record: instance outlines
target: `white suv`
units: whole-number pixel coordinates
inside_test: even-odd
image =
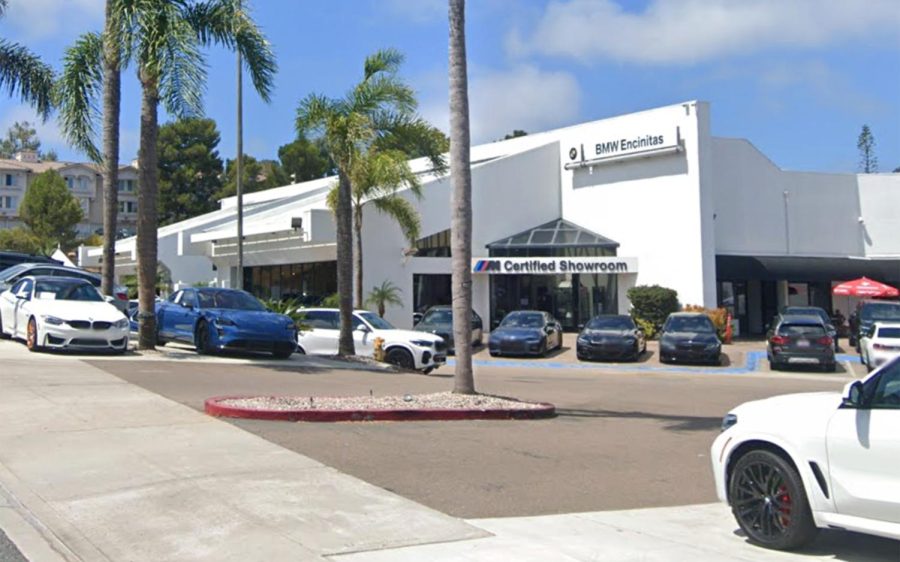
[[[428,373],[446,362],[446,344],[442,338],[428,333],[397,329],[373,312],[365,310],[355,310],[353,314],[353,333],[355,349],[358,355],[372,356],[374,352],[374,340],[381,337],[384,341],[383,346],[386,361],[407,369],[418,370]],[[338,309],[315,308],[297,310],[301,317],[300,322],[309,328],[298,333],[298,345],[301,353],[323,355],[335,355],[338,351],[340,319]]]
[[[787,395],[746,403],[732,410],[723,420],[723,431],[712,446],[711,455],[718,496],[729,504],[740,527],[753,542],[766,547],[783,550],[797,548],[812,540],[818,528],[839,528],[900,540],[900,360],[893,360],[866,378],[847,384],[843,394],[832,392]]]

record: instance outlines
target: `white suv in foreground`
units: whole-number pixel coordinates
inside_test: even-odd
[[[374,352],[374,342],[376,338],[382,338],[386,362],[411,370],[418,370],[428,373],[446,362],[446,344],[442,338],[428,333],[397,329],[373,312],[365,310],[355,310],[353,314],[353,335],[356,355],[372,356]],[[339,329],[340,325],[338,309],[324,308],[309,308],[296,311],[301,315],[300,322],[308,328],[298,333],[298,345],[301,353],[320,355],[333,355],[338,353]]]
[[[862,380],[849,383],[842,394],[831,392],[787,395],[746,403],[732,410],[723,420],[723,431],[712,446],[711,455],[719,499],[728,502],[740,527],[752,541],[765,547],[784,550],[800,547],[814,538],[818,528],[837,528],[900,539],[900,363],[900,359],[892,361]]]

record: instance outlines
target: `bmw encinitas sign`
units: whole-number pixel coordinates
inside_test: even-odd
[[[479,274],[557,274],[578,273],[611,274],[637,273],[637,258],[625,257],[597,257],[595,258],[476,258],[472,260],[472,273]]]

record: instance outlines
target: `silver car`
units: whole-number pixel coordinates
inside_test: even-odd
[[[99,289],[101,285],[101,276],[78,268],[42,263],[21,263],[0,271],[0,292],[7,290],[20,279],[29,276],[52,276],[73,278],[86,280]],[[127,288],[119,285],[114,285],[114,295],[105,299],[123,314],[127,314],[128,306]]]

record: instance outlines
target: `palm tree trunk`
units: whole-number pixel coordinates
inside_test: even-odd
[[[103,164],[102,177],[104,193],[102,282],[101,289],[104,295],[113,295],[115,272],[115,245],[117,229],[118,200],[117,191],[117,176],[119,161],[120,79],[120,67],[119,46],[111,36],[114,25],[112,10],[112,0],[106,0],[106,36],[104,40],[103,103]]]
[[[158,105],[159,101],[158,84],[156,77],[142,77],[142,96],[139,159],[139,186],[138,201],[137,246],[139,309],[139,349],[154,349],[156,341],[156,329],[155,306],[157,273],[158,171],[157,139],[158,133]]]
[[[336,248],[337,270],[337,280],[340,312],[339,355],[344,356],[355,355],[355,350],[352,332],[353,288],[353,278],[352,187],[349,177],[341,170],[339,176],[338,198],[335,215],[337,244]]]
[[[362,232],[362,203],[357,201],[354,205],[354,222],[353,226],[355,235],[355,248],[354,259],[355,281],[355,306],[358,310],[363,308],[363,263],[362,242],[361,238]]]
[[[454,380],[454,393],[471,394],[476,393],[472,364],[472,334],[471,313],[472,305],[471,247],[472,225],[470,150],[470,142],[465,33],[465,0],[449,0],[449,73],[451,202],[452,306],[456,362]]]

